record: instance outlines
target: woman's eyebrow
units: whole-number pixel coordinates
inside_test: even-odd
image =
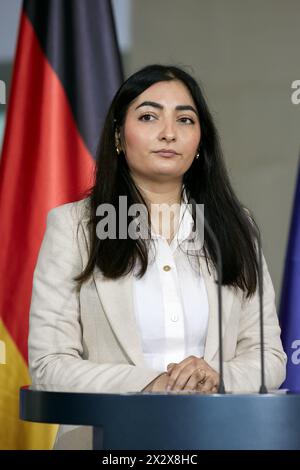
[[[164,106],[156,102],[150,101],[145,101],[143,102],[134,109],[136,110],[143,106],[151,106],[158,109],[164,109]],[[198,117],[198,114],[196,110],[193,106],[189,105],[177,105],[175,108],[175,110],[188,110],[193,111]]]

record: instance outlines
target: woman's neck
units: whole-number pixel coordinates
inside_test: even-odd
[[[172,185],[157,186],[149,185],[142,184],[137,186],[141,192],[147,203],[154,204],[166,204],[171,205],[176,204],[180,204],[181,198],[182,184]]]
[[[150,213],[152,229],[157,233],[165,237],[169,243],[170,243],[177,231],[179,219],[182,185],[164,185],[164,187],[138,184],[138,187],[144,197],[149,209]],[[166,206],[170,206],[170,210],[166,210]]]

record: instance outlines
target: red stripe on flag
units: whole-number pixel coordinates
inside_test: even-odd
[[[10,100],[0,168],[0,212],[1,216],[0,233],[0,314],[9,332],[24,358],[27,362],[28,317],[31,297],[33,272],[44,233],[47,213],[52,208],[64,203],[80,199],[82,195],[93,183],[94,162],[79,133],[63,88],[57,76],[52,69],[43,53],[31,24],[24,12],[21,18],[19,37],[14,69],[11,95]]]

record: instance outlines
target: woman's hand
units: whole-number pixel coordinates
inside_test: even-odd
[[[141,391],[149,391],[153,392],[164,391],[166,390],[166,386],[168,382],[169,378],[169,374],[166,372],[164,373],[163,373],[157,377]]]
[[[206,363],[203,358],[201,358],[194,356],[189,356],[179,363],[170,363],[167,368],[169,379],[167,385],[166,390],[195,390],[201,393],[215,393],[218,391],[219,383],[219,374]]]

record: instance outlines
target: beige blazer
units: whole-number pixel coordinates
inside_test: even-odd
[[[73,279],[87,263],[89,242],[86,217],[84,211],[87,199],[78,202],[63,205],[51,210],[48,215],[46,232],[41,246],[34,274],[30,312],[29,347],[29,369],[33,383],[94,392],[129,392],[140,391],[162,372],[148,367],[144,360],[139,333],[133,310],[132,288],[133,284],[132,274],[118,280],[107,280],[96,267],[93,276],[79,291]],[[224,380],[226,389],[233,392],[248,391],[258,391],[260,383],[259,315],[259,300],[257,292],[250,300],[245,300],[241,290],[235,291],[230,287],[222,287],[223,308]],[[282,348],[275,304],[275,293],[266,263],[264,258],[264,305],[266,384],[269,389],[279,388],[285,377],[286,356]],[[209,305],[209,323],[204,358],[212,367],[218,370],[218,306],[216,285],[214,281],[215,272],[211,264],[211,275],[208,271],[205,260],[201,258],[200,266],[207,290]],[[91,448],[91,428],[61,426],[54,448]]]

